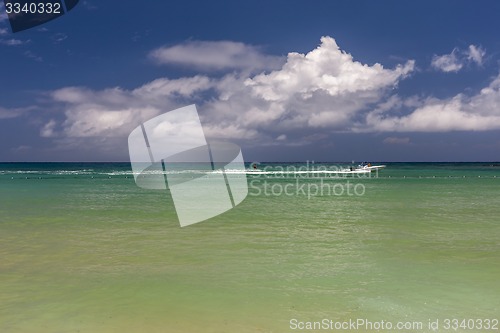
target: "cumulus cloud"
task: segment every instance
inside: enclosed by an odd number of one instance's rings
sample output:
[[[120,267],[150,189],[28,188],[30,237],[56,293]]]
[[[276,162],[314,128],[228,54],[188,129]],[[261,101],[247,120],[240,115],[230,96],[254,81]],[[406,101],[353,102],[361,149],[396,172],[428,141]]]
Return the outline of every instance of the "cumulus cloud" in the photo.
[[[65,87],[49,93],[51,98],[64,113],[65,119],[59,126],[51,125],[46,133],[53,135],[52,129],[60,127],[60,136],[73,137],[125,136],[140,123],[161,113],[192,103],[198,103],[206,134],[210,137],[248,140],[260,144],[277,140],[293,144],[301,140],[311,141],[317,130],[349,131],[354,121],[375,105],[384,101],[390,91],[397,86],[398,82],[411,74],[414,68],[414,61],[409,61],[390,70],[379,64],[368,65],[354,60],[353,56],[341,49],[333,38],[323,36],[320,46],[306,54],[291,52],[280,68],[273,71],[250,75],[245,69],[249,62],[243,61],[239,72],[232,72],[220,78],[212,78],[201,75],[176,79],[160,78],[131,90],[116,87],[102,90],[94,90],[83,87]],[[255,50],[252,46],[238,45],[237,50]]]
[[[483,88],[478,94],[471,96],[460,94],[448,99],[442,99],[428,98],[421,102],[421,106],[417,107],[407,114],[399,116],[392,115],[390,112],[370,112],[367,116],[364,128],[370,131],[395,132],[437,132],[460,131],[478,131],[495,130],[500,129],[500,74],[490,83],[488,87]]]
[[[210,138],[226,138],[256,145],[275,144],[300,145],[327,141],[332,132],[442,132],[459,130],[476,131],[500,129],[500,75],[476,95],[459,94],[445,100],[429,97],[401,97],[396,94],[398,83],[413,73],[416,64],[411,60],[391,68],[386,68],[380,64],[367,64],[356,61],[352,55],[341,49],[332,37],[323,37],[317,48],[305,54],[291,52],[277,69],[269,70],[269,66],[257,73],[249,73],[247,64],[230,66],[241,66],[220,77],[200,75],[175,79],[159,78],[130,90],[119,87],[97,90],[82,87],[65,87],[48,93],[52,109],[61,112],[64,119],[45,122],[40,131],[41,136],[59,138],[62,142],[74,144],[79,140],[102,143],[101,138],[110,145],[120,141],[126,145],[125,137],[139,124],[159,114],[193,103],[197,104],[206,135]],[[409,137],[393,135],[382,140],[386,144],[410,144]],[[470,47],[471,61],[478,64],[484,58],[484,50]],[[215,68],[209,60],[207,68]],[[464,56],[458,51],[453,51],[458,55]],[[188,44],[181,44],[181,50]]]
[[[319,46],[307,54],[292,53],[288,54],[286,63],[279,69],[268,73],[262,73],[243,80],[232,76],[225,77],[218,84],[219,98],[208,103],[212,119],[216,119],[218,125],[229,123],[236,124],[241,128],[253,129],[269,141],[279,132],[312,132],[316,129],[349,130],[354,119],[371,105],[380,102],[386,94],[414,70],[414,61],[409,61],[392,69],[387,69],[379,64],[368,65],[355,61],[351,55],[341,50],[333,38],[323,37]]]
[[[40,136],[43,137],[52,137],[56,136],[54,129],[56,125],[57,124],[55,120],[51,120],[45,124],[40,131]]]
[[[483,59],[486,53],[485,50],[478,46],[471,44],[466,51],[462,51],[457,48],[453,49],[452,53],[439,56],[438,55],[434,55],[431,62],[431,65],[434,69],[445,72],[457,72],[461,70],[467,63],[474,63],[480,66],[483,64]]]
[[[279,67],[282,62],[282,57],[264,55],[259,48],[239,42],[227,41],[190,41],[183,44],[159,48],[150,53],[150,57],[157,62],[161,64],[165,64],[180,65],[200,70],[245,69],[271,69]]]
[[[63,123],[65,134],[71,137],[84,137],[107,136],[126,135],[130,133],[130,125],[140,123],[142,117],[149,118],[159,113],[159,110],[152,107],[132,108],[126,108],[118,110],[111,110],[97,106],[86,105],[82,107],[77,107],[66,113],[67,120]]]
[[[315,92],[321,91],[330,96],[339,96],[355,92],[368,92],[368,95],[375,93],[382,88],[395,85],[400,78],[404,77],[413,70],[414,65],[413,61],[398,66],[393,70],[384,69],[382,65],[377,63],[371,66],[354,61],[351,55],[341,50],[333,38],[323,37],[320,46],[307,54],[290,53],[286,63],[281,69],[268,74],[261,74],[247,80],[245,84],[250,87],[254,95],[268,101],[279,101],[288,99],[291,94],[295,94],[306,100],[312,98]]]
[[[462,61],[457,55],[457,49],[455,49],[449,54],[442,55],[440,56],[434,55],[431,64],[432,67],[438,70],[445,72],[458,72],[464,65]]]
[[[126,90],[118,87],[95,91],[84,87],[67,87],[56,90],[50,93],[52,100],[57,103],[64,113],[66,119],[61,125],[63,134],[68,137],[108,137],[128,135],[133,128],[152,117],[185,104],[197,101],[193,96],[196,92],[205,91],[211,87],[211,82],[209,78],[201,76],[171,80],[164,78],[155,80],[136,89]]]

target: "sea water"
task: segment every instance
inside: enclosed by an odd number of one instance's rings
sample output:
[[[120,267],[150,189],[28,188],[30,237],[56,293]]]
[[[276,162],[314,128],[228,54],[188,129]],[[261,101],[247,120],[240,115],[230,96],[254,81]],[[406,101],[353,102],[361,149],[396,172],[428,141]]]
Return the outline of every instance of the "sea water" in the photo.
[[[181,229],[169,191],[148,190],[136,187],[129,163],[1,163],[0,171],[0,332],[42,333],[47,332],[273,332],[340,331],[341,324],[358,323],[353,332],[392,331],[417,332],[479,332],[477,320],[500,320],[500,165],[493,163],[388,163],[386,168],[369,176],[301,175],[286,174],[246,175],[249,186],[248,197],[235,208],[201,223]],[[290,168],[350,167],[345,163],[261,163],[258,168],[274,171]],[[444,328],[454,320],[476,320],[471,329],[464,326]],[[406,324],[406,330],[394,328],[398,323]],[[438,330],[430,329],[436,322]]]

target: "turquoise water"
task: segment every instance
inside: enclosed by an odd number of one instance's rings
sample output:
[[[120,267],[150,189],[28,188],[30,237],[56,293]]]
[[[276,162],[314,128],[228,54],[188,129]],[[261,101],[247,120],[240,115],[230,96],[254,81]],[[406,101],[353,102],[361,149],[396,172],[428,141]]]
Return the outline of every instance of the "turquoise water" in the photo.
[[[422,322],[424,328],[392,331],[429,332],[428,321],[440,320],[439,332],[456,331],[443,328],[445,319],[500,319],[500,165],[493,163],[394,163],[370,178],[324,178],[322,184],[358,191],[352,195],[313,192],[321,179],[249,175],[250,194],[238,207],[207,221],[180,229],[169,192],[143,189],[136,187],[128,163],[91,164],[83,163],[22,164],[4,163],[0,165],[0,332],[307,332],[291,326],[291,319],[297,322],[365,320],[399,322]],[[300,167],[305,164],[263,163],[259,168]],[[302,183],[309,192],[293,191]],[[279,192],[289,183],[290,195]],[[360,326],[355,332],[376,332]],[[457,328],[458,332],[485,331]],[[338,164],[316,163],[330,167]]]

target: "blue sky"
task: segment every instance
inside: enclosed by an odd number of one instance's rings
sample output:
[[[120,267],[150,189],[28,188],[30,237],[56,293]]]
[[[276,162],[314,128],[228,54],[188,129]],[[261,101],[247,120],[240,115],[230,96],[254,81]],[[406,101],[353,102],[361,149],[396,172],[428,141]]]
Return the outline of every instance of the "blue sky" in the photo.
[[[498,1],[313,1],[189,1],[175,2],[153,1],[89,1],[83,1],[69,13],[44,25],[13,34],[1,6],[0,26],[0,161],[128,161],[127,136],[141,122],[164,112],[193,103],[197,105],[207,137],[241,144],[246,161],[361,161],[500,161],[500,23],[497,18],[500,8]]]

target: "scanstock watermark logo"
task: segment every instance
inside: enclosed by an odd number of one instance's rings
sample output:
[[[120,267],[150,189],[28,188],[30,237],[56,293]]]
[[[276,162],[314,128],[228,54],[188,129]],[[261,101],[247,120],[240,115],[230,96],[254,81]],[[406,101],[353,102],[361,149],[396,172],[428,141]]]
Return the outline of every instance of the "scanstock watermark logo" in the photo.
[[[176,212],[182,227],[197,223],[219,215],[233,208],[244,200],[248,194],[248,186],[243,157],[240,147],[231,143],[219,142],[207,142],[195,104],[165,113],[145,122],[133,130],[129,136],[128,141],[130,158],[135,181],[138,186],[145,189],[170,190]]]

